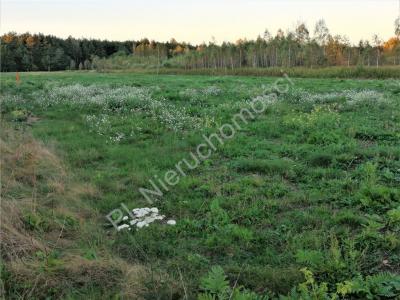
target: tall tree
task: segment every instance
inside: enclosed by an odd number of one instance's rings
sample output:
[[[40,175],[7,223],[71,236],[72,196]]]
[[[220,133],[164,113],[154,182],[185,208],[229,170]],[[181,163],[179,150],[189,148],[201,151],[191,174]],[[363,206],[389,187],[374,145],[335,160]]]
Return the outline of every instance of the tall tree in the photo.
[[[380,57],[382,45],[382,40],[376,33],[375,35],[374,33],[373,38],[374,45],[376,49],[376,66],[379,67]]]
[[[400,38],[400,15],[395,21],[395,34],[399,40]]]
[[[314,38],[321,46],[325,46],[328,40],[330,35],[329,30],[326,24],[324,19],[320,19],[316,24],[315,26],[314,33]]]

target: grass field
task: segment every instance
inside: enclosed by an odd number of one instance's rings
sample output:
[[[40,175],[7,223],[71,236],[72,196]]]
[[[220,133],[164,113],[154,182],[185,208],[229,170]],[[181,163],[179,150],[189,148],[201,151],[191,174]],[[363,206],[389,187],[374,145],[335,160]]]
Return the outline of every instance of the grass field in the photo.
[[[281,299],[398,299],[400,292],[400,86],[399,80],[311,79],[280,79],[280,83],[289,89],[277,91],[274,87],[277,77],[193,76],[110,73],[59,72],[55,73],[22,73],[19,85],[15,81],[15,74],[1,74],[2,148],[2,187],[3,233],[10,241],[2,246],[2,251],[15,254],[3,256],[2,277],[7,298],[52,299],[271,299],[281,295]],[[214,137],[215,151],[191,170],[186,165],[183,176],[151,205],[138,189],[152,187],[148,180],[164,179],[168,170],[176,170],[176,164],[184,159],[194,164],[190,153],[224,125],[232,123],[232,117],[243,109],[248,109],[255,98],[267,108],[247,122],[243,122],[232,138],[220,142]],[[146,226],[117,231],[105,217],[112,211],[121,208],[121,202],[130,208],[156,207],[165,218]],[[169,219],[176,220],[176,225],[167,225]],[[17,245],[27,245],[19,252]]]
[[[400,79],[400,68],[397,66],[368,67],[366,66],[336,67],[316,67],[314,68],[300,67],[287,68],[283,67],[257,68],[212,68],[186,69],[182,67],[172,67],[157,66],[157,64],[145,63],[140,64],[135,62],[133,58],[126,58],[127,63],[121,63],[117,57],[115,63],[112,59],[104,61],[109,61],[109,65],[102,65],[96,66],[96,70],[100,72],[121,72],[134,73],[174,75],[194,75],[217,76],[282,76],[284,72],[291,77],[304,78],[322,78],[345,79]],[[128,63],[133,60],[132,66]]]

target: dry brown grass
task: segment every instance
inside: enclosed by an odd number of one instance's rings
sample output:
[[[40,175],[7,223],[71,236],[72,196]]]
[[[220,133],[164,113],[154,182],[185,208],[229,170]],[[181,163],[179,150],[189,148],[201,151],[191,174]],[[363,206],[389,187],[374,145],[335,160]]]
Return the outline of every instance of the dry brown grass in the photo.
[[[78,290],[96,286],[101,291],[118,293],[125,299],[139,299],[144,290],[142,282],[148,274],[143,266],[130,264],[115,257],[104,247],[95,259],[83,258],[80,247],[91,238],[92,230],[99,216],[81,201],[82,197],[99,196],[99,192],[89,184],[73,182],[68,175],[67,169],[59,158],[50,150],[26,133],[14,129],[2,122],[0,135],[1,193],[0,235],[1,241],[1,256],[7,275],[4,281],[5,293],[9,298],[24,299],[40,299],[49,296],[61,298],[72,290]],[[68,226],[66,220],[74,220],[74,226]]]
[[[0,138],[0,150],[1,156],[0,160],[1,172],[1,208],[0,223],[1,249],[2,257],[10,261],[27,256],[40,249],[45,250],[46,246],[36,237],[28,232],[25,227],[23,220],[23,213],[27,211],[36,211],[38,192],[37,194],[38,175],[52,170],[53,175],[51,181],[56,179],[61,182],[62,178],[65,177],[65,173],[58,159],[50,152],[25,134],[16,131],[10,128],[5,124],[1,124],[2,130]],[[46,178],[45,181],[50,180]]]
[[[27,288],[18,290],[22,299],[32,299],[33,296],[39,298],[44,298],[49,295],[48,291],[52,290],[55,296],[60,297],[64,296],[67,291],[87,286],[92,286],[106,291],[117,290],[123,299],[141,299],[140,295],[144,293],[145,289],[142,283],[145,276],[148,275],[146,269],[138,265],[133,266],[119,260],[88,260],[78,256],[67,256],[62,260],[55,262],[50,262],[34,260],[23,261],[21,260],[12,261],[8,266],[8,270],[11,275],[8,282],[17,284],[24,283],[30,283]],[[12,289],[9,285],[5,288]]]
[[[40,241],[28,233],[24,228],[21,213],[17,206],[7,201],[2,200],[1,203],[1,224],[0,228],[1,242],[1,252],[3,259],[10,261],[23,258],[41,249],[45,249],[45,245]]]
[[[43,299],[50,294],[57,297],[62,297],[72,289],[78,289],[85,286],[92,286],[107,290],[114,289],[119,286],[119,279],[123,274],[118,265],[99,260],[93,261],[88,260],[75,256],[68,256],[63,259],[50,261],[34,259],[12,261],[8,266],[8,272],[11,274],[8,279],[9,285],[5,288],[11,290],[21,285],[17,290],[22,299],[32,299],[33,297]],[[21,287],[25,282],[25,288]]]

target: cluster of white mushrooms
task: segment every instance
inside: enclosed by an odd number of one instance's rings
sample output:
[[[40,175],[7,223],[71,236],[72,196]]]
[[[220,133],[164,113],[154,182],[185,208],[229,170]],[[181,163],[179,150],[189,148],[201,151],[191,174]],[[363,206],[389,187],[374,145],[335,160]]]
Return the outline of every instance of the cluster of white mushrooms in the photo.
[[[152,223],[158,220],[162,221],[165,219],[165,215],[160,215],[158,208],[154,207],[151,208],[146,207],[142,208],[136,208],[132,210],[130,216],[127,215],[122,218],[123,224],[118,226],[118,231],[125,229],[131,230],[133,226],[137,229],[141,229],[139,228],[147,227]],[[166,222],[167,225],[176,225],[176,220],[171,219]]]

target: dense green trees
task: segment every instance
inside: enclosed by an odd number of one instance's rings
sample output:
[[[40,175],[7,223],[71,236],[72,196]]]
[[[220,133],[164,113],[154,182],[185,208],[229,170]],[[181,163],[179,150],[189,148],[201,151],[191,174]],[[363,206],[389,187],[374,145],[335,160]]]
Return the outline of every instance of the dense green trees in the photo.
[[[132,42],[118,42],[70,38],[62,39],[50,35],[36,34],[32,35],[28,33],[18,34],[11,32],[1,36],[1,43],[0,47],[1,57],[1,71],[30,71],[45,70],[49,71],[71,69],[86,68],[90,67],[90,63],[92,56],[105,57],[109,56],[116,52],[121,51],[128,53],[132,52]]]
[[[346,66],[363,65],[367,66],[394,65],[400,65],[400,21],[398,18],[395,22],[395,36],[384,43],[376,34],[372,40],[372,44],[367,41],[361,41],[356,45],[352,45],[346,37],[331,34],[323,19],[318,21],[312,35],[304,23],[299,23],[294,30],[285,32],[280,29],[274,36],[267,30],[255,40],[240,39],[235,43],[225,42],[218,46],[215,41],[195,46],[185,43],[180,43],[173,39],[168,42],[162,43],[143,39],[139,41],[127,41],[123,42],[68,38],[62,39],[53,36],[40,34],[18,34],[11,32],[1,36],[1,71],[29,71],[44,70],[49,71],[71,69],[92,69],[94,57],[98,62],[113,55],[133,55],[153,64],[191,69],[200,68],[220,68],[231,69],[245,67],[263,68],[272,67],[291,67]]]

